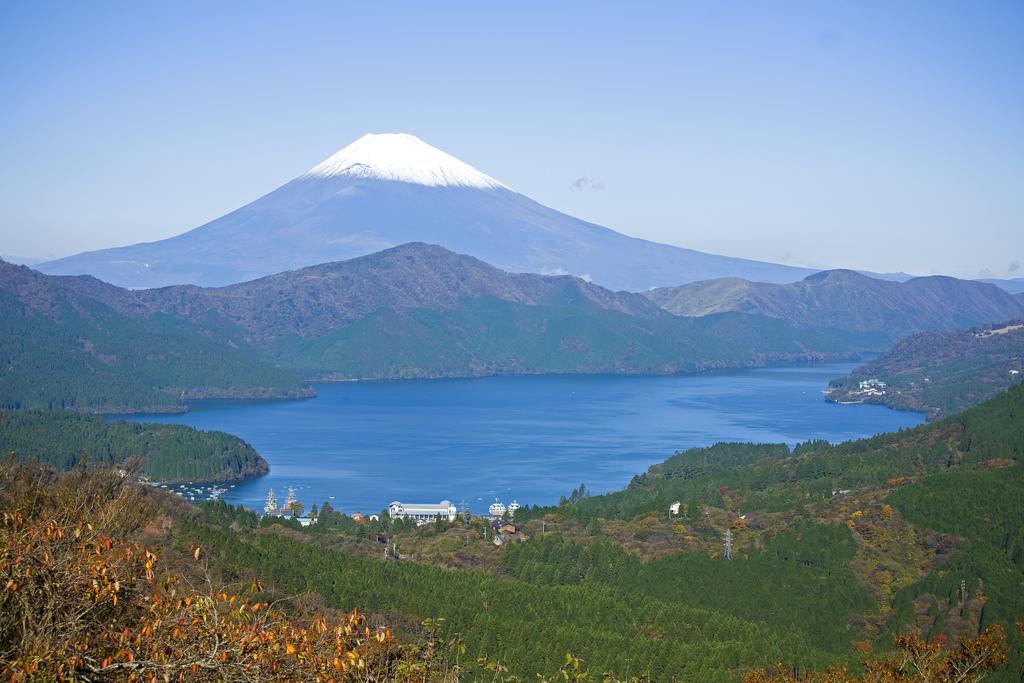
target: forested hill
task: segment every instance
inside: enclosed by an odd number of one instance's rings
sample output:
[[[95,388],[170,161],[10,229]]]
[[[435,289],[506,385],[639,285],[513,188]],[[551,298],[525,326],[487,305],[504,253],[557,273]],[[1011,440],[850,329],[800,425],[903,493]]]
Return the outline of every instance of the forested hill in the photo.
[[[251,446],[239,438],[222,432],[197,430],[187,426],[124,422],[108,422],[99,417],[55,411],[17,411],[0,413],[0,455],[14,454],[19,461],[44,463],[60,471],[76,467],[84,458],[89,466],[135,466],[137,474],[162,483],[209,482],[230,482],[264,474],[268,471],[267,463]]]
[[[132,294],[88,277],[61,278],[48,276],[0,261],[0,399],[0,408],[116,412],[161,411],[181,409],[183,398],[218,397],[282,397],[311,395],[300,377],[183,321],[163,316],[138,317],[125,314],[104,302],[117,297],[128,297]]]
[[[159,312],[195,322],[204,322],[211,312],[237,325],[250,340],[268,341],[291,335],[317,338],[382,311],[404,313],[413,310],[452,311],[468,300],[492,300],[532,306],[562,306],[615,312],[638,318],[665,318],[665,312],[638,294],[614,292],[576,277],[508,273],[475,258],[453,252],[436,245],[412,243],[346,261],[326,263],[221,288],[178,286],[131,293],[136,306],[151,312]]]
[[[997,397],[957,415],[910,430],[837,445],[814,441],[791,450],[783,445],[722,444],[679,453],[634,479],[625,490],[600,496],[574,495],[561,506],[527,511],[526,515],[596,530],[628,548],[657,558],[648,570],[623,571],[617,581],[647,586],[652,596],[690,596],[688,585],[713,587],[685,600],[813,633],[825,644],[830,628],[846,628],[846,643],[861,638],[883,648],[891,635],[916,626],[929,639],[941,636],[950,642],[998,622],[1004,625],[1019,648],[1003,680],[1012,681],[1021,663],[1020,636],[1013,627],[1024,611],[1024,387],[1018,384]],[[573,556],[569,548],[543,551],[529,543],[517,548],[516,572],[538,572],[535,562],[549,563]],[[814,603],[801,616],[800,597],[786,591],[814,584]],[[708,562],[707,555],[721,558],[727,529],[730,533],[735,563]],[[797,579],[801,567],[812,567],[815,578]],[[680,501],[679,516],[668,514],[672,503]],[[567,573],[589,572],[583,563]]]
[[[876,279],[848,270],[818,272],[798,282],[787,284],[762,283],[733,278],[711,280],[680,286],[651,290],[644,295],[675,315],[700,316],[729,311],[737,311],[782,319],[803,327],[826,327],[864,335],[882,349],[908,334],[931,330],[949,330],[1002,321],[1024,316],[1024,303],[992,284],[940,276],[913,278],[902,283]]]
[[[298,378],[400,378],[552,373],[666,373],[758,365],[768,362],[846,357],[862,344],[839,332],[799,328],[781,320],[736,313],[693,319],[674,317],[639,295],[607,290],[578,278],[506,273],[468,256],[425,244],[410,244],[347,262],[326,264],[218,289],[183,286],[131,292],[85,277],[52,277],[14,266],[0,267],[0,289],[9,310],[2,339],[13,362],[1,395],[8,406],[105,410],[175,405],[179,397],[210,395],[294,395],[302,392]],[[47,370],[43,357],[57,361]]]
[[[1021,305],[994,286],[942,278],[922,278],[898,285],[844,272],[822,273],[794,285],[770,286],[788,294],[763,306],[738,305],[703,308],[693,316],[672,315],[642,295],[611,291],[575,277],[507,273],[474,258],[417,242],[344,262],[323,264],[222,288],[178,286],[155,290],[125,290],[86,276],[56,277],[0,262],[0,357],[6,369],[0,376],[0,407],[109,412],[182,409],[182,399],[209,397],[291,397],[311,394],[302,379],[420,378],[553,373],[672,373],[755,366],[767,363],[849,357],[858,350],[886,347],[893,326],[956,326]],[[648,295],[670,308],[657,291]]]
[[[920,333],[902,340],[886,353],[870,362],[857,368],[848,376],[833,380],[828,399],[839,402],[867,402],[884,404],[894,408],[926,412],[930,418],[951,414],[981,402],[1024,380],[1024,319],[964,331]]]

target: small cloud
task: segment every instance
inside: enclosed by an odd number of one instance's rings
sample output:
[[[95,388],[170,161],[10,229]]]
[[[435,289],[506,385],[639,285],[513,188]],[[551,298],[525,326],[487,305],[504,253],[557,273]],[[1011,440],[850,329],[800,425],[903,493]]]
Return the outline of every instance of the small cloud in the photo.
[[[590,274],[575,275],[561,267],[549,268],[551,267],[545,267],[538,271],[539,274],[547,276],[571,276],[578,277],[587,282],[592,282],[592,278]]]
[[[1015,273],[1019,271],[1021,266],[1020,260],[1016,260],[1011,261],[1007,267],[1007,272],[1011,273]]]
[[[539,274],[549,276],[562,276],[571,274],[566,270],[560,267],[548,268],[550,267],[545,267],[538,270]]]
[[[600,191],[604,190],[606,186],[604,181],[589,175],[584,174],[573,180],[570,187],[577,190],[593,189],[594,190]]]

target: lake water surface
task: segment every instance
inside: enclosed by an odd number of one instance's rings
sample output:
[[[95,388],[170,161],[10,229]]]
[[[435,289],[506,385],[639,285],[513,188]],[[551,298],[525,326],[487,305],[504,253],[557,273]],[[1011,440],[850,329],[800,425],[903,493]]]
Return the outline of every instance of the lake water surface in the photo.
[[[254,446],[271,464],[268,476],[235,485],[222,499],[261,510],[268,488],[273,487],[280,503],[289,485],[307,506],[329,500],[334,508],[346,512],[378,512],[393,500],[428,502],[464,500],[473,512],[484,512],[495,497],[527,504],[550,504],[582,482],[594,493],[622,488],[632,476],[681,449],[724,441],[795,443],[814,438],[842,441],[913,426],[923,421],[922,415],[869,405],[835,405],[822,400],[828,380],[851,371],[853,363],[769,368],[699,376],[624,377],[620,376],[542,376],[418,381],[316,384],[317,398],[299,401],[195,403],[191,412],[179,415],[135,416],[131,419],[179,423],[236,434]]]

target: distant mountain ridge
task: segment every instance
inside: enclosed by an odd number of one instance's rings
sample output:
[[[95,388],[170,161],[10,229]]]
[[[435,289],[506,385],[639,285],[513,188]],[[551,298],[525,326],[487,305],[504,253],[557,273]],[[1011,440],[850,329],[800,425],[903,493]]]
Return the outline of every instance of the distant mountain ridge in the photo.
[[[250,340],[265,340],[292,334],[305,337],[328,333],[382,310],[401,312],[413,309],[452,310],[466,299],[491,298],[523,305],[588,306],[642,318],[659,318],[666,313],[639,294],[613,292],[575,277],[508,273],[475,258],[454,253],[436,245],[412,243],[342,262],[326,263],[219,288],[182,286],[132,291],[127,298],[118,290],[119,305],[127,311],[168,314],[200,323],[213,313],[242,327]]]
[[[300,378],[357,379],[419,378],[548,373],[670,373],[762,365],[768,362],[848,357],[856,351],[884,348],[908,331],[953,328],[1024,315],[1024,305],[994,286],[946,278],[919,278],[903,283],[876,280],[850,271],[826,271],[785,286],[726,279],[639,294],[611,291],[581,278],[506,272],[476,258],[435,245],[410,243],[346,261],[325,263],[218,288],[183,285],[141,290],[123,289],[90,276],[48,276],[24,267],[0,263],[0,301],[6,313],[0,337],[15,370],[0,378],[0,396],[6,405],[101,410],[181,409],[182,398],[289,396],[309,395]]]
[[[908,334],[929,330],[947,330],[1006,320],[1024,315],[1022,302],[994,285],[942,276],[919,277],[902,282],[878,280],[850,270],[832,270],[813,274],[798,282],[787,284],[764,283],[732,278],[712,280],[648,291],[645,296],[673,314],[685,316],[699,316],[727,312],[741,312],[786,320],[798,326],[832,328],[875,336],[882,347]]]
[[[331,261],[346,260],[410,242],[429,242],[476,257],[507,271],[580,275],[614,290],[638,290],[724,276],[740,276],[760,281],[789,282],[814,272],[808,269],[708,254],[634,238],[550,209],[510,189],[481,172],[408,134],[366,135],[307,172],[257,200],[193,230],[165,240],[79,254],[40,265],[41,272],[58,275],[91,274],[107,282],[133,288],[188,284],[222,286]]]
[[[611,291],[576,277],[509,273],[474,258],[434,245],[412,243],[342,262],[326,263],[219,288],[179,286],[150,290],[119,291],[113,305],[132,315],[169,316],[312,377],[345,378],[435,377],[564,372],[660,373],[759,364],[771,359],[812,358],[849,352],[850,344],[834,335],[794,330],[788,325],[758,317],[730,315],[699,321],[678,319],[638,294]],[[111,291],[97,289],[102,297]]]
[[[328,263],[215,289],[186,285],[147,290],[126,290],[88,276],[48,276],[23,267],[0,263],[0,304],[5,305],[0,341],[13,370],[0,377],[0,397],[7,406],[106,411],[181,408],[181,398],[224,396],[308,395],[299,378],[359,379],[457,377],[500,374],[597,373],[657,374],[762,365],[768,362],[848,357],[858,344],[840,333],[798,328],[784,321],[734,312],[694,319],[673,316],[638,294],[611,291],[576,277],[507,273],[475,258],[417,242],[339,263]]]
[[[1008,292],[1019,296],[1024,294],[1024,278],[1020,277],[1016,278],[1008,278],[1004,279],[992,278],[981,278],[974,280],[977,281],[995,285]]]

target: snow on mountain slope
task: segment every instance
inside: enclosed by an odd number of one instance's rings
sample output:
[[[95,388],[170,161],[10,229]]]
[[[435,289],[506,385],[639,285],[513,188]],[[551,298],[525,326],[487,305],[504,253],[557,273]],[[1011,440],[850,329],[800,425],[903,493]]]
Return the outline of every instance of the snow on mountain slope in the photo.
[[[578,275],[612,289],[641,290],[727,276],[766,282],[791,282],[811,274],[811,270],[715,255],[638,239],[569,216],[540,204],[409,134],[366,135],[304,174],[251,203],[209,223],[169,239],[79,254],[40,265],[39,270],[52,274],[90,274],[108,282],[132,288],[185,284],[220,286],[325,262],[345,260],[409,242],[428,242],[476,257],[507,271]]]
[[[303,176],[322,177],[343,176],[401,182],[434,187],[472,187],[486,189],[504,188],[504,185],[467,164],[425,143],[417,137],[403,133],[389,134],[367,134],[316,166]]]

